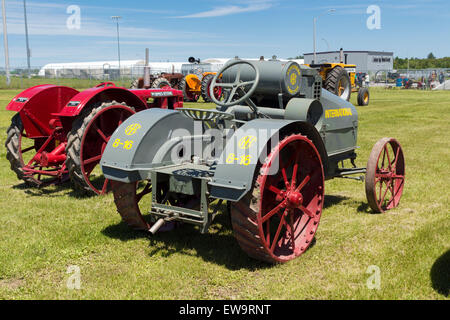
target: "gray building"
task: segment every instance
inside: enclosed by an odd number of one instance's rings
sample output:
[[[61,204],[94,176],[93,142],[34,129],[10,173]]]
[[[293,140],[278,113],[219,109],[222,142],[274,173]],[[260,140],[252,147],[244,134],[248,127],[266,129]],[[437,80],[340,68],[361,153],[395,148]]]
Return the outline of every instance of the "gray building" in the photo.
[[[356,65],[356,72],[373,73],[382,70],[393,71],[393,52],[371,51],[343,51],[344,55],[344,63]],[[340,63],[340,51],[328,51],[326,52],[316,52],[317,59],[316,63],[322,63],[326,62],[333,63]],[[314,53],[305,53],[304,56],[305,64],[313,64]]]

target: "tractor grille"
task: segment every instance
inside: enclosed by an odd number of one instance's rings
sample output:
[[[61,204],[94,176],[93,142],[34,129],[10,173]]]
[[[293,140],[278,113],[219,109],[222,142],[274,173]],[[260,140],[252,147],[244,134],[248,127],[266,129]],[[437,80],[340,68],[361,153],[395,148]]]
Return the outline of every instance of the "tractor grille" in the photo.
[[[320,99],[321,95],[321,89],[322,85],[321,81],[316,81],[314,84],[314,89],[313,96],[314,94],[314,99]]]

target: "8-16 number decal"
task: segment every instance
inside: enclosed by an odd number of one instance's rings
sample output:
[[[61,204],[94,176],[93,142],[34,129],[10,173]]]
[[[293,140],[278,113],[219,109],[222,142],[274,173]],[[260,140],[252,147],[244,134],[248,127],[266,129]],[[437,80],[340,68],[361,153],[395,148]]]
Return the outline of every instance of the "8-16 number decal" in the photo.
[[[243,155],[239,157],[235,157],[237,156],[233,153],[230,153],[227,158],[226,161],[226,163],[231,164],[235,162],[236,160],[241,165],[249,165],[251,161],[251,156],[249,155]]]
[[[116,138],[112,146],[114,147],[112,148],[116,148],[122,145],[123,149],[129,150],[131,149],[133,145],[133,141],[131,140],[127,140],[123,142],[118,138]]]

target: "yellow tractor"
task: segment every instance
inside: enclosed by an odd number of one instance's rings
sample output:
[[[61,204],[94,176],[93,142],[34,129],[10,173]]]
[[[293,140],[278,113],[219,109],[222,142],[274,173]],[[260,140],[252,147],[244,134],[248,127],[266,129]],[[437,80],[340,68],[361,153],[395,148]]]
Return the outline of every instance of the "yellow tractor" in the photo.
[[[352,92],[358,92],[357,100],[358,106],[365,106],[369,104],[369,88],[363,86],[363,80],[357,81],[356,65],[343,63],[342,60],[343,53],[341,48],[341,63],[331,63],[309,64],[308,66],[312,68],[317,69],[323,80],[323,87],[327,90],[339,96],[343,99],[349,101]]]
[[[189,60],[189,64],[183,64],[181,68],[182,73],[184,77],[181,81],[179,87],[183,92],[185,101],[196,102],[201,95],[204,101],[205,102],[211,102],[211,99],[209,95],[209,88],[212,80],[216,72],[213,72],[213,65],[206,63],[200,63],[200,60],[190,57]],[[214,91],[215,98],[219,100],[222,95],[222,87],[217,87]]]

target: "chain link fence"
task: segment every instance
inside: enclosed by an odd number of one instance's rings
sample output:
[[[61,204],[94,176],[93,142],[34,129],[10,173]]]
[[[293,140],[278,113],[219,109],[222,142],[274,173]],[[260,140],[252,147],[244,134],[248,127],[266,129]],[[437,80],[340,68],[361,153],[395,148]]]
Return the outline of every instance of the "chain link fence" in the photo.
[[[119,68],[112,68],[105,64],[102,68],[96,67],[68,68],[56,68],[42,69],[39,67],[31,67],[29,71],[27,67],[20,67],[10,68],[10,84],[8,85],[6,79],[6,73],[4,68],[0,68],[0,89],[23,89],[40,84],[48,84],[65,85],[77,88],[87,88],[92,87],[102,82],[109,81],[114,81],[118,86],[129,87],[132,81],[144,75],[144,66],[142,65],[121,68],[119,73]],[[151,73],[157,75],[164,72],[169,73],[174,71],[169,68],[151,68]]]
[[[450,90],[450,68],[433,68],[429,69],[410,69],[388,70],[381,70],[374,73],[369,73],[374,86],[389,87],[398,87],[410,89],[434,90],[432,89]]]

